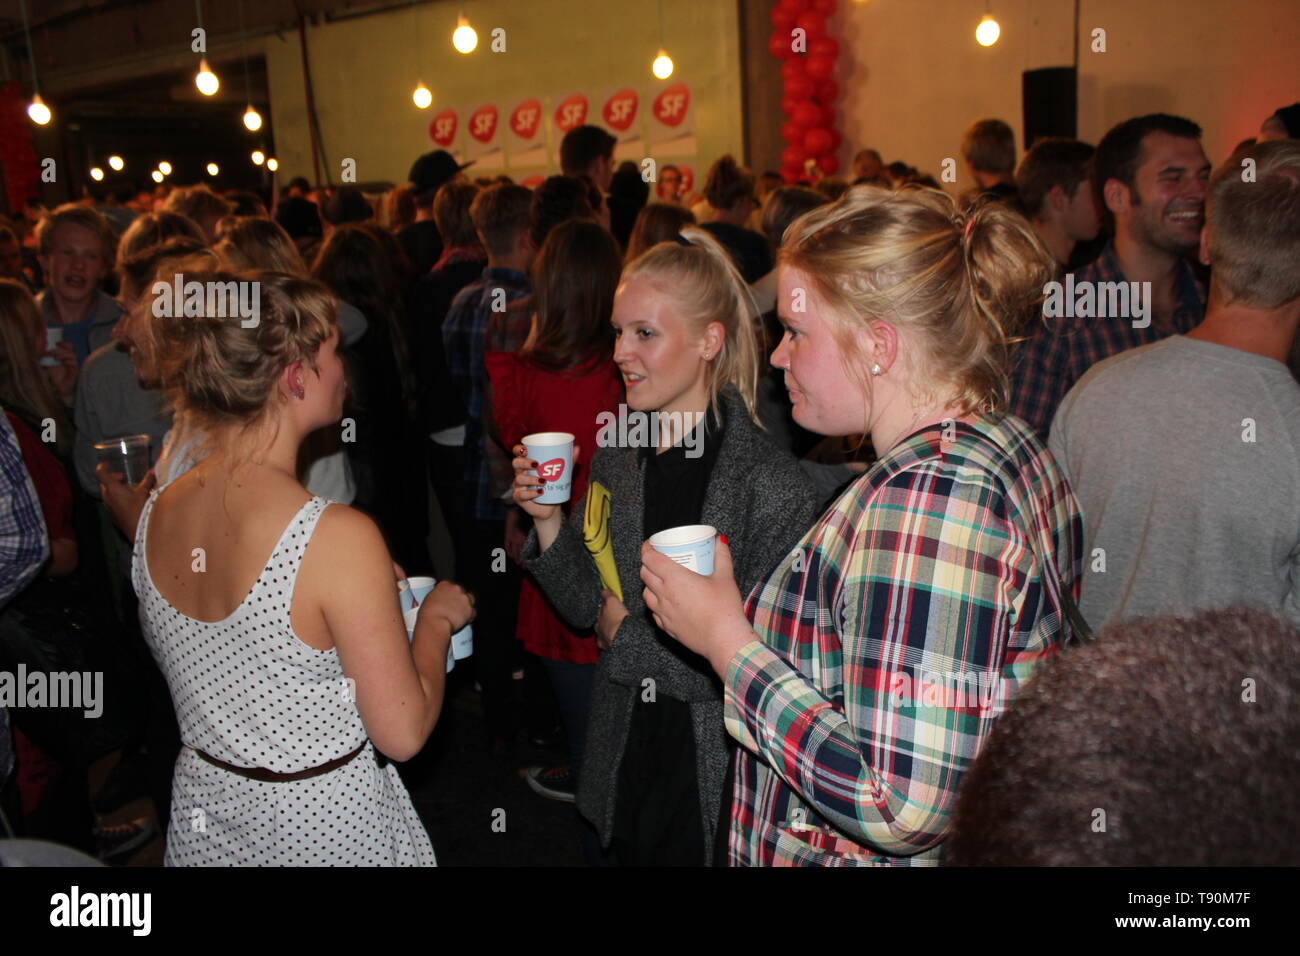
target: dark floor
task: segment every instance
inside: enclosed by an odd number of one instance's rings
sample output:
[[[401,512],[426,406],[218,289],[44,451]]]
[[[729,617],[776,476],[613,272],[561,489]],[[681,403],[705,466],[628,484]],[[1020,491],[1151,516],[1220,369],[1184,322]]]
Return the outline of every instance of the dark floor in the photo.
[[[447,704],[424,752],[399,768],[417,810],[425,824],[440,866],[582,866],[580,823],[573,805],[540,797],[531,790],[520,774],[521,767],[562,762],[559,753],[532,748],[521,740],[512,753],[494,753],[485,727],[478,694],[474,690],[466,667],[449,675]]]

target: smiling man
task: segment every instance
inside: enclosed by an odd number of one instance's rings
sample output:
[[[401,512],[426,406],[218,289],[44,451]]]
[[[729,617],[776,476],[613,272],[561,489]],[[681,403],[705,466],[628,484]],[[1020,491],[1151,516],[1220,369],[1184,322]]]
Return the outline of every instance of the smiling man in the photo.
[[[79,364],[84,363],[90,352],[108,343],[121,312],[119,304],[100,289],[100,283],[112,268],[116,238],[107,220],[93,209],[75,204],[67,204],[55,210],[37,229],[38,259],[49,283],[38,299],[45,326],[63,329],[63,337],[75,350]]]
[[[1044,440],[1061,399],[1093,364],[1120,352],[1189,331],[1203,319],[1206,295],[1187,258],[1199,245],[1210,164],[1200,144],[1201,128],[1190,120],[1166,114],[1153,114],[1126,120],[1107,132],[1093,158],[1097,211],[1114,224],[1114,236],[1096,261],[1073,274],[1075,288],[1120,282],[1139,283],[1150,315],[1137,323],[1133,316],[1063,317],[1038,325],[1012,370],[1010,411],[1030,424]]]

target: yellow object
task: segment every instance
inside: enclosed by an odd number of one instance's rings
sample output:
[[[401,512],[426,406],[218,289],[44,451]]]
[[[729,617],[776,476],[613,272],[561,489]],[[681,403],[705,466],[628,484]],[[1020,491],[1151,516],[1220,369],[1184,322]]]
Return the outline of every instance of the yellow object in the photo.
[[[610,531],[611,496],[608,490],[598,482],[592,481],[588,485],[584,515],[583,531],[584,543],[594,559],[602,584],[612,592],[622,602],[623,596],[616,566]]]

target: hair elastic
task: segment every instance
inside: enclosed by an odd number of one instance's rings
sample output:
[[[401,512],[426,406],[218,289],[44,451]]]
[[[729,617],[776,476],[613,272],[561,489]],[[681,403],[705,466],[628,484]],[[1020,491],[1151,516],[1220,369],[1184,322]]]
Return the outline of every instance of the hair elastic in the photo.
[[[680,233],[675,234],[673,238],[679,244],[683,246],[690,246],[693,244],[685,237]]]
[[[973,217],[967,219],[963,231],[962,237],[964,242],[968,237],[973,224]]]

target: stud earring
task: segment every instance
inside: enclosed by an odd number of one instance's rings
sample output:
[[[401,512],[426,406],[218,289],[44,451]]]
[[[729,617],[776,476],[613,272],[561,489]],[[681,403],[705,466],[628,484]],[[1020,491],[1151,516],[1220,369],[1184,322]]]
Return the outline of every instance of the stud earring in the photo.
[[[882,370],[879,364],[873,363],[870,369],[870,373],[874,376],[878,376],[882,374]]]

